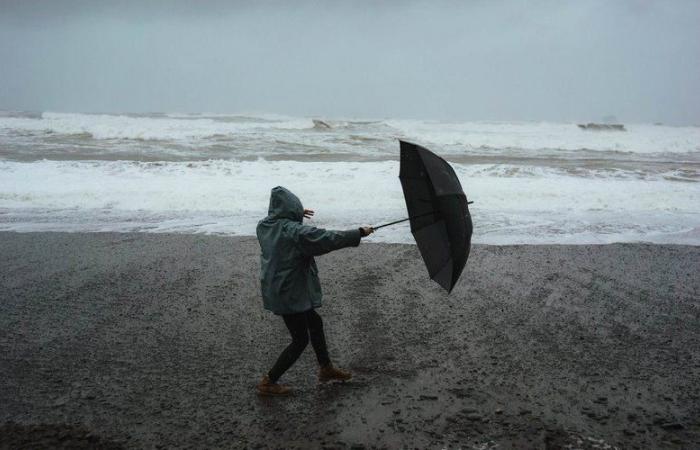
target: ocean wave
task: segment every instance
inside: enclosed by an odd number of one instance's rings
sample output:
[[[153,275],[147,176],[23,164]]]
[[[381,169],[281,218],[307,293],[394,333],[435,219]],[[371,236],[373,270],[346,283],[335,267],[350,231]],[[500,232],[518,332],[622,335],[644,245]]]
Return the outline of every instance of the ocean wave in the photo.
[[[324,147],[327,152],[350,152],[360,155],[397,154],[397,139],[403,139],[426,145],[447,156],[469,155],[554,156],[565,154],[568,158],[598,152],[624,158],[630,155],[675,155],[690,160],[700,160],[700,128],[633,124],[626,124],[627,132],[583,131],[573,123],[485,122],[447,122],[404,120],[340,120],[321,118],[304,118],[275,115],[233,114],[76,114],[47,112],[39,115],[32,113],[0,113],[0,139],[27,136],[27,146],[50,148],[51,142],[40,141],[44,137],[88,137],[96,141],[157,141],[163,144],[162,158],[167,159],[167,145],[172,144],[192,145],[204,148],[212,141],[240,149],[247,146],[250,154],[260,151],[277,154],[293,153],[304,147]],[[289,142],[290,146],[274,146],[277,141]]]
[[[42,115],[42,112],[28,111],[6,111],[0,110],[0,118],[25,118],[40,119]]]
[[[154,115],[141,116],[127,115],[51,113],[46,112],[39,117],[0,117],[0,130],[7,132],[26,132],[38,134],[88,135],[95,139],[167,140],[172,141],[199,139],[217,136],[265,131],[270,132],[277,130],[300,130],[313,128],[313,122],[309,119],[269,120],[238,120],[224,121],[209,117],[191,118],[182,118]]]
[[[575,123],[526,122],[436,122],[401,120],[388,120],[387,124],[397,130],[401,136],[416,139],[421,142],[450,147],[465,147],[482,150],[507,148],[534,151],[553,149],[568,151],[588,150],[627,153],[687,153],[700,151],[700,127],[674,127],[639,124],[626,125],[628,132],[610,131],[591,132],[580,129]]]
[[[0,229],[27,230],[33,226],[64,230],[204,232],[231,234],[253,234],[256,222],[266,214],[270,188],[283,184],[299,195],[305,205],[318,211],[312,224],[332,228],[347,228],[365,224],[377,224],[405,217],[405,203],[398,177],[398,161],[363,162],[230,161],[213,160],[196,162],[72,161],[0,162]],[[678,182],[667,178],[689,175],[673,172],[641,176],[633,171],[595,171],[574,173],[566,170],[502,165],[468,165],[455,164],[454,168],[470,200],[476,201],[471,208],[475,225],[475,242],[510,243],[523,239],[528,242],[551,243],[573,242],[579,238],[599,242],[620,239],[668,239],[674,233],[683,233],[700,224],[700,183]],[[385,230],[377,239],[392,242],[410,241],[410,232],[405,226]]]

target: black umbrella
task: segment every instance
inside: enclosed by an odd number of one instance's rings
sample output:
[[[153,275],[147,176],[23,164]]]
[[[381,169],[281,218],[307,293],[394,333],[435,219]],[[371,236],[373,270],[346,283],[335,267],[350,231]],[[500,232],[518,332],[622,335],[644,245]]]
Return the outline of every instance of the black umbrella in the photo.
[[[408,142],[400,141],[401,156],[399,177],[401,182],[407,207],[409,218],[374,227],[376,229],[410,220],[410,228],[418,246],[431,278],[449,292],[453,289],[463,270],[470,252],[470,244],[473,226],[468,208],[469,202],[453,169],[445,160],[423,147]]]

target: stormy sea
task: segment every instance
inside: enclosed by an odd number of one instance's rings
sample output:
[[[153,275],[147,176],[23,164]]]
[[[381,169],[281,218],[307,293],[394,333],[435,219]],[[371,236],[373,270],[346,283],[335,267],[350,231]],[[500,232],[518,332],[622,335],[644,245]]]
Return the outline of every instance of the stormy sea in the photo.
[[[306,207],[316,210],[312,225],[338,229],[382,223],[403,218],[406,213],[399,177],[399,139],[421,144],[447,159],[454,167],[471,202],[475,244],[588,244],[622,242],[644,242],[700,245],[700,127],[680,127],[657,124],[624,124],[624,129],[585,129],[576,123],[400,120],[347,120],[260,114],[78,114],[43,112],[0,112],[0,231],[143,232],[232,235],[253,235],[257,221],[266,215],[270,188],[281,184],[298,194]],[[383,229],[369,239],[377,242],[412,243],[407,223]]]

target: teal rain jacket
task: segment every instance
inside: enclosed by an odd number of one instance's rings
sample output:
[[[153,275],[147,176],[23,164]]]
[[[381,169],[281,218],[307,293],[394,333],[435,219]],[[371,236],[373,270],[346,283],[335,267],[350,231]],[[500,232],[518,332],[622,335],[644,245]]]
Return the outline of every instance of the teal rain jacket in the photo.
[[[261,249],[261,287],[264,307],[276,314],[290,314],[303,312],[321,306],[322,294],[318,272],[314,257],[342,248],[359,245],[361,238],[360,230],[334,231],[303,225],[303,207],[298,197],[288,190],[279,186],[272,189],[271,193],[268,216],[258,223],[256,231]]]

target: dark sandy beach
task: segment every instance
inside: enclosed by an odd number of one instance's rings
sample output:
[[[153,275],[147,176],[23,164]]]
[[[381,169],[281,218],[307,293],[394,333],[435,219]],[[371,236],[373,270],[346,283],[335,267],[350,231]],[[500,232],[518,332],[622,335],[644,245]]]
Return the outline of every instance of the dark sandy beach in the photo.
[[[257,398],[253,387],[289,339],[281,319],[262,309],[258,283],[259,251],[255,238],[133,234],[0,233],[0,448],[67,446],[149,448],[566,448],[700,448],[700,247],[627,244],[596,246],[475,246],[461,281],[449,296],[428,278],[415,245],[366,244],[318,258],[325,298],[322,308],[331,354],[337,365],[354,371],[352,383],[317,386],[315,360],[310,348],[282,380],[297,388],[294,398]]]

